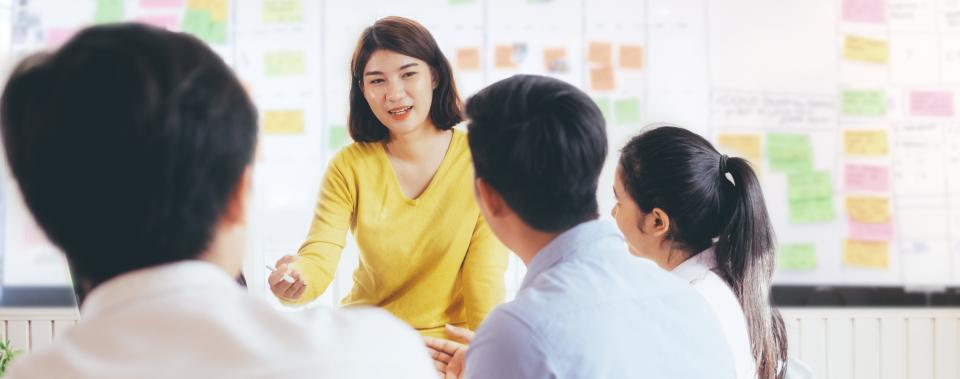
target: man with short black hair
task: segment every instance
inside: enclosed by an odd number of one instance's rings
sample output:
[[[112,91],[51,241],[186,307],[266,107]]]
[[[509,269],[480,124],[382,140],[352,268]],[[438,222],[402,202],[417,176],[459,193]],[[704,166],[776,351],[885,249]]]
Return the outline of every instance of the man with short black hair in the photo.
[[[294,314],[280,314],[236,285],[244,254],[246,217],[251,179],[251,165],[257,141],[257,112],[235,76],[219,57],[195,37],[140,25],[127,24],[86,28],[55,53],[29,57],[13,72],[0,101],[3,138],[7,159],[27,205],[46,235],[66,253],[77,287],[89,295],[81,298],[81,321],[49,347],[16,360],[8,374],[10,378],[221,378],[390,377],[423,378],[435,376],[421,341],[412,329],[380,310],[315,310]]]
[[[520,75],[496,82],[467,101],[468,135],[475,168],[475,188],[481,211],[497,237],[523,260],[528,270],[515,299],[494,309],[473,337],[469,331],[448,326],[449,334],[471,340],[470,348],[445,340],[427,339],[438,368],[452,378],[464,373],[469,378],[734,378],[732,355],[707,304],[688,284],[657,267],[652,261],[631,255],[613,222],[600,221],[596,197],[597,183],[606,156],[607,146],[604,118],[589,96],[571,85],[548,77]]]

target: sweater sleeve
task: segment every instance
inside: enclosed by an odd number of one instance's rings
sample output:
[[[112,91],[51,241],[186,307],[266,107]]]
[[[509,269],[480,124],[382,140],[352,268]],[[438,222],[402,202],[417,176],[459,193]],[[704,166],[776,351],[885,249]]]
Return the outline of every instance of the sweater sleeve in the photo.
[[[505,294],[504,281],[504,275],[507,265],[507,250],[492,232],[481,214],[477,218],[472,237],[465,256],[462,272],[462,287],[467,324],[470,329],[476,330],[494,307],[503,302]]]

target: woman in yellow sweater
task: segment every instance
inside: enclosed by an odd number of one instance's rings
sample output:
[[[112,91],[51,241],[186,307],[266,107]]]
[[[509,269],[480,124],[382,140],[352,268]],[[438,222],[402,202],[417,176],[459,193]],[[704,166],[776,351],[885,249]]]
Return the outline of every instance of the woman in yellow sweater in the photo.
[[[462,120],[461,106],[449,64],[429,32],[415,21],[397,17],[381,19],[363,32],[353,56],[350,98],[349,131],[354,143],[340,151],[331,161],[325,175],[310,231],[298,254],[281,258],[269,280],[273,293],[284,303],[297,305],[310,302],[323,293],[332,280],[342,252],[348,227],[355,237],[360,250],[360,261],[351,292],[341,301],[345,306],[362,304],[383,307],[425,335],[444,337],[445,323],[476,329],[490,310],[504,299],[503,276],[506,266],[506,251],[489,229],[478,210],[472,190],[474,177],[465,133],[451,128]],[[293,284],[281,280],[284,272],[296,279]]]

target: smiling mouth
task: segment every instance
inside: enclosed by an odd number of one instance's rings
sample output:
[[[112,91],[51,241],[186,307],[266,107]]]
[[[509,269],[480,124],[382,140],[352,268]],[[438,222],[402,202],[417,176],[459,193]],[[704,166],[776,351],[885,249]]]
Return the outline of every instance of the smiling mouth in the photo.
[[[407,106],[409,107],[404,107],[398,108],[391,110],[387,111],[392,115],[401,115],[405,114],[410,111],[413,107],[414,106]]]

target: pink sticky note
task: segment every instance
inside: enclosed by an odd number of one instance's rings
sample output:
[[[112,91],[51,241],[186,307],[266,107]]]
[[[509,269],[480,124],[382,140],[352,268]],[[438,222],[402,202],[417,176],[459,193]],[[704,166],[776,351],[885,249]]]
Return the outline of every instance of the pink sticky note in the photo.
[[[46,30],[45,38],[45,42],[48,47],[54,47],[58,46],[62,44],[71,38],[79,30],[75,28],[51,28]]]
[[[149,16],[138,17],[137,22],[146,24],[151,25],[169,30],[176,30],[179,25],[179,18],[175,15],[153,15]]]
[[[183,0],[140,0],[140,8],[172,8],[179,7],[183,5]]]
[[[915,91],[910,94],[910,103],[911,115],[916,116],[927,116],[952,117],[954,113],[954,102],[953,93],[946,91]]]
[[[842,13],[842,17],[844,21],[852,22],[871,23],[884,23],[886,15],[886,0],[843,0]]]
[[[892,223],[889,222],[881,224],[871,224],[859,223],[849,219],[848,227],[849,239],[867,241],[888,241],[892,239],[894,235],[894,229]]]
[[[847,164],[845,168],[845,184],[844,188],[849,191],[868,191],[885,192],[889,190],[889,168],[885,166],[854,164]]]

